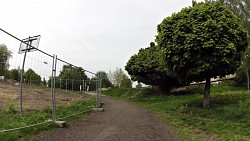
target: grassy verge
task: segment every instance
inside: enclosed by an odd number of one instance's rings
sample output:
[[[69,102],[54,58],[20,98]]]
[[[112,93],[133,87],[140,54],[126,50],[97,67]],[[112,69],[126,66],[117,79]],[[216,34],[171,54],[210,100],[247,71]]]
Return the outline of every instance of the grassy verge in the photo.
[[[51,112],[52,114],[51,108],[49,109],[45,109],[37,111],[33,111],[25,112],[22,118],[19,114],[11,105],[4,111],[0,111],[0,130],[9,129],[26,126],[33,124],[36,124],[42,122],[48,121],[48,120],[52,119]],[[0,140],[9,141],[17,140],[21,138],[26,138],[28,140],[29,137],[42,131],[46,130],[50,130],[54,128],[55,126],[50,123],[49,123],[41,125],[14,131],[0,133]],[[69,106],[62,106],[58,105],[57,108],[57,118],[60,118],[75,114],[81,112],[86,111],[92,109],[95,105],[95,99],[91,97],[87,99],[82,101],[78,101],[74,103]],[[74,116],[67,118],[67,121],[72,121],[79,118],[83,116],[84,114],[78,116]]]
[[[107,91],[103,91],[104,94],[120,98],[140,104],[153,111],[166,123],[174,130],[174,132],[184,140],[211,140],[215,139],[228,140],[250,140],[250,91],[240,88],[231,87],[225,86],[215,86],[211,88],[211,108],[202,108],[203,93],[203,89],[196,88],[188,90],[177,92],[173,92],[169,95],[155,94],[151,90],[147,89],[112,89]]]

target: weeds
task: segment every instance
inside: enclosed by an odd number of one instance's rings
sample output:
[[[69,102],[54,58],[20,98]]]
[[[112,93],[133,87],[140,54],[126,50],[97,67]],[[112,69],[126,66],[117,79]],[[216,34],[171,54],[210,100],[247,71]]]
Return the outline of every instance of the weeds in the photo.
[[[15,105],[13,101],[9,100],[7,103],[7,106],[5,112],[8,114],[16,114],[17,112],[15,108]]]
[[[51,112],[52,114],[51,107],[50,109],[48,108],[41,110],[25,112],[23,116],[21,118],[19,114],[15,109],[14,103],[10,102],[9,103],[6,110],[7,111],[0,111],[0,130],[18,128],[18,127],[22,127],[47,121],[51,119],[52,119]],[[0,140],[9,141],[17,140],[21,138],[24,138],[24,140],[28,140],[29,136],[36,134],[43,130],[50,130],[56,127],[52,124],[47,123],[49,124],[45,124],[37,126],[27,128],[20,130],[13,131],[0,133]],[[69,106],[59,106],[57,109],[57,113],[58,113],[57,117],[60,118],[71,115],[75,113],[77,113],[89,110],[95,107],[95,99],[93,98],[89,98],[89,99],[82,101],[80,101],[76,102]],[[75,117],[70,117],[66,119],[69,121],[71,121],[80,117],[81,116],[73,116]]]

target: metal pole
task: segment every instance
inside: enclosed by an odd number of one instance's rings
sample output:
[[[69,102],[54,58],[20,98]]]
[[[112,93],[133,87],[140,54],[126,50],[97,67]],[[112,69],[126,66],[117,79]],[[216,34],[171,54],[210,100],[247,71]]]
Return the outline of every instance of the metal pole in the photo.
[[[55,121],[54,112],[54,108],[53,99],[53,95],[54,89],[53,91],[54,83],[54,69],[55,55],[53,55],[52,69],[51,83],[51,94],[52,108],[52,117],[53,121]]]
[[[102,88],[102,79],[100,79],[100,85],[99,89],[100,87],[99,96],[99,103],[101,106],[101,100]]]
[[[55,57],[54,70],[53,69],[54,73],[54,82],[53,86],[54,84],[53,91],[53,103],[54,109],[53,107],[54,111],[53,113],[54,113],[53,117],[54,115],[54,121],[56,121],[56,101],[55,90],[56,86],[55,88],[56,79],[55,81],[56,76],[56,72],[57,60],[57,54]]]
[[[98,86],[98,82],[96,80],[96,108],[98,108],[99,107],[98,102],[98,88],[97,90]]]
[[[67,77],[66,79],[66,91],[67,89]]]
[[[27,50],[30,43],[29,44],[30,37],[29,37],[27,45],[25,51],[23,62],[21,73],[20,86],[20,99],[19,97],[20,101],[20,114],[22,117],[22,98],[23,88],[22,90],[23,86],[22,88],[23,78],[24,68],[27,52]]]
[[[73,90],[73,86],[74,80],[72,78],[72,92]]]
[[[84,93],[84,78],[83,80],[82,90]]]

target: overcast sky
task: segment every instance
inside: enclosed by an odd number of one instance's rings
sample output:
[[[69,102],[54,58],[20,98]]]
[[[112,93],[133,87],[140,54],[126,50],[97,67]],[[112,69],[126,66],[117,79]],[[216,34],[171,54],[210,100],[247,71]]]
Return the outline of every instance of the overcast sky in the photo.
[[[30,36],[41,35],[40,44],[39,49],[40,49],[50,54],[56,54],[59,58],[88,70],[95,72],[101,70],[108,72],[109,70],[113,70],[117,67],[124,69],[125,64],[132,55],[137,53],[139,49],[149,46],[150,42],[155,40],[155,36],[157,33],[157,26],[165,17],[169,16],[174,12],[179,12],[183,7],[191,6],[192,0],[2,0],[1,3],[0,12],[1,28],[22,39]]]

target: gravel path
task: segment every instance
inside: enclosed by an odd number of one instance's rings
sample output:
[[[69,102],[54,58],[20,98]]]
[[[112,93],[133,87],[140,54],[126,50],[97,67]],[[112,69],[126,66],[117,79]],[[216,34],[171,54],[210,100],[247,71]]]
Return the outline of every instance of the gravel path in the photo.
[[[103,112],[96,112],[92,113],[85,119],[81,120],[69,127],[56,129],[52,134],[40,137],[34,140],[41,141],[176,141],[180,140],[175,135],[171,134],[169,128],[156,117],[151,112],[140,106],[130,103],[104,96],[101,100],[106,104],[102,107],[106,110]]]

